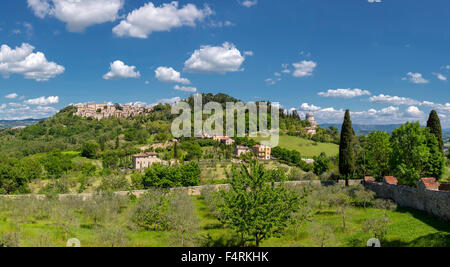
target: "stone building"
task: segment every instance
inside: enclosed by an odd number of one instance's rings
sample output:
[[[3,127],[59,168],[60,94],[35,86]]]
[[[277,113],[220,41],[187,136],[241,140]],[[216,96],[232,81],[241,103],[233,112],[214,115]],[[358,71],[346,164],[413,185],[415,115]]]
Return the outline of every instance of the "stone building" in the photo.
[[[144,170],[148,168],[155,163],[160,163],[166,165],[168,163],[158,158],[156,153],[152,152],[147,152],[149,153],[144,153],[138,154],[133,156],[133,163],[134,169],[139,170]]]
[[[229,145],[233,145],[235,141],[231,138],[227,136],[214,136],[213,139],[215,141],[217,141],[222,144]]]
[[[235,151],[234,149],[234,153],[237,157],[241,157],[239,156],[243,155],[247,154],[251,152],[250,148],[246,146],[236,146]]]
[[[143,107],[139,104],[128,104],[123,106],[109,105],[105,103],[89,103],[85,104],[78,104],[74,106],[77,108],[76,116],[87,118],[94,118],[100,120],[102,119],[115,117],[118,118],[122,117],[123,118],[127,118],[135,116],[141,114],[145,114],[151,111],[153,109],[150,107]]]
[[[271,147],[262,145],[257,145],[253,146],[253,151],[257,157],[258,159],[263,160],[270,160],[271,158]]]

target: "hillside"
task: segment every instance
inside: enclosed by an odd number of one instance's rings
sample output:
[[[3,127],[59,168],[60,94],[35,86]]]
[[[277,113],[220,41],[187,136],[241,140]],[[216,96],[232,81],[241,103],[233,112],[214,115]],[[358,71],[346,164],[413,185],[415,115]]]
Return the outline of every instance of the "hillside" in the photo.
[[[281,135],[280,137],[279,146],[286,149],[293,150],[300,152],[302,156],[312,158],[310,157],[319,156],[322,152],[327,154],[329,156],[334,156],[338,154],[339,146],[335,144],[327,143],[320,143],[299,137],[293,136]],[[264,139],[261,138],[255,138],[256,141],[260,141]]]

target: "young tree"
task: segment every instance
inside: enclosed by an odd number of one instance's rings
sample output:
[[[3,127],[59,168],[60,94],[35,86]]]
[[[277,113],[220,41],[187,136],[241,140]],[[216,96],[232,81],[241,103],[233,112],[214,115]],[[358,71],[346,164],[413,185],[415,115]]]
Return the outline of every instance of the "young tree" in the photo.
[[[433,135],[435,135],[438,141],[439,146],[439,150],[443,153],[444,141],[443,143],[442,132],[441,123],[438,115],[436,111],[434,110],[432,110],[429,116],[429,118],[427,122],[427,127]]]
[[[373,175],[377,177],[381,177],[386,176],[390,174],[390,164],[389,166],[390,155],[392,150],[390,142],[390,137],[389,133],[380,131],[374,131],[369,134],[367,143],[366,148],[367,161],[369,169]]]
[[[277,186],[268,183],[263,166],[254,161],[248,166],[242,165],[238,168],[233,168],[232,173],[231,189],[228,191],[220,191],[220,196],[221,200],[218,205],[219,217],[222,223],[229,225],[234,230],[241,235],[243,242],[250,241],[254,241],[257,248],[262,241],[285,229],[292,214],[298,210],[299,202],[299,196],[293,191],[288,189],[281,185]]]
[[[170,237],[173,244],[179,246],[183,247],[193,245],[195,245],[198,238],[198,232],[200,229],[200,222],[198,218],[196,213],[196,209],[195,205],[189,195],[185,192],[178,192],[173,195],[171,199],[171,209],[169,219],[171,226],[172,233]]]
[[[388,232],[388,227],[391,222],[389,218],[388,218],[385,213],[382,217],[378,218],[371,218],[366,220],[363,228],[365,232],[369,232],[370,233],[376,238],[382,241],[384,239]]]
[[[348,185],[348,180],[349,176],[353,174],[355,161],[354,158],[353,144],[354,132],[352,126],[352,122],[350,118],[350,111],[346,110],[344,121],[342,126],[340,142],[339,153],[339,170],[341,174],[345,176],[346,182],[347,187]]]
[[[314,240],[316,240],[320,245],[321,248],[326,247],[328,242],[332,242],[335,238],[334,232],[333,225],[332,223],[313,223],[310,229],[310,232]]]

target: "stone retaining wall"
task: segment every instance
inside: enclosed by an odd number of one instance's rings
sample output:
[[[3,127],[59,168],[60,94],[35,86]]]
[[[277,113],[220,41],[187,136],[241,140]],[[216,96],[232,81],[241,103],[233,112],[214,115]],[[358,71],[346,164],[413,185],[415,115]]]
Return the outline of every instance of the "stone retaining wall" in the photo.
[[[188,195],[197,196],[201,195],[202,190],[208,189],[217,190],[223,189],[227,189],[231,186],[227,184],[223,184],[221,185],[209,185],[189,187],[173,188],[172,187],[171,191],[187,191]],[[309,185],[314,186],[330,186],[336,184],[343,186],[345,186],[345,180],[340,180],[338,181],[296,181],[286,182],[285,184],[289,186],[305,186]],[[59,199],[70,198],[76,197],[81,199],[86,200],[95,196],[95,193],[86,193],[82,194],[64,194],[58,195]],[[147,192],[147,190],[138,190],[134,191],[127,191],[115,192],[114,194],[118,196],[126,196],[132,194],[139,198]],[[12,199],[20,199],[29,197],[33,197],[39,199],[45,199],[45,195],[0,195],[0,197],[4,197]],[[354,185],[361,184],[363,180],[349,180],[349,185]]]
[[[390,199],[396,202],[400,206],[408,207],[427,212],[428,213],[436,217],[446,221],[450,221],[450,192],[428,190],[426,189],[422,190],[412,187],[392,185],[374,182],[365,182],[365,187],[370,190],[376,193],[378,198]]]

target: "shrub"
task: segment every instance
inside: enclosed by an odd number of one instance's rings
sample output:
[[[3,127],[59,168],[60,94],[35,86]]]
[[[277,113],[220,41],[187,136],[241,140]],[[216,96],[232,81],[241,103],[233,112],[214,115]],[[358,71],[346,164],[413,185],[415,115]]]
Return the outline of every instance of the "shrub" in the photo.
[[[97,189],[98,192],[107,192],[124,191],[128,190],[130,187],[129,183],[125,176],[121,175],[118,176],[114,175],[110,175],[108,176],[102,177],[102,180],[100,185]]]
[[[98,154],[99,147],[97,144],[93,143],[85,143],[82,148],[81,153],[82,157],[88,158],[89,159],[93,159],[97,158]]]

